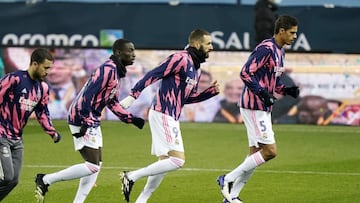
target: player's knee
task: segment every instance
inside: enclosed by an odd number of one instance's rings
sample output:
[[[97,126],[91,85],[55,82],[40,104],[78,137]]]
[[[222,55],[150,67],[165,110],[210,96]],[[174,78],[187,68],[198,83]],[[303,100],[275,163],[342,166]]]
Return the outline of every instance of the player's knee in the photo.
[[[170,160],[179,168],[183,167],[183,166],[185,162],[185,160],[180,158],[174,157],[170,157]]]
[[[265,160],[269,160],[274,158],[278,155],[277,154],[276,150],[269,150],[264,153],[265,155]]]
[[[97,165],[89,162],[85,162],[86,167],[87,167],[92,174],[97,173],[100,169],[100,165]]]
[[[12,182],[14,182],[14,178],[15,178],[13,173],[4,173],[4,175],[2,181],[3,182],[8,184]]]

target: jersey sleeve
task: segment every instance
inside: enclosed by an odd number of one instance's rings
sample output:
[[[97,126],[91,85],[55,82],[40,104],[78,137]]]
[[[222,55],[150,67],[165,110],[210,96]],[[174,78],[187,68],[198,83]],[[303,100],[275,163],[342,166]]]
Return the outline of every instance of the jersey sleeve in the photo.
[[[144,89],[148,86],[156,82],[161,79],[166,77],[172,74],[176,73],[177,70],[179,70],[175,64],[178,64],[182,62],[182,60],[186,60],[185,58],[177,54],[174,54],[170,56],[163,62],[158,66],[145,74],[143,78],[138,81],[131,90],[130,95],[134,97],[134,98],[138,98],[141,93],[142,90]]]
[[[264,67],[271,56],[271,50],[267,48],[265,47],[267,46],[259,46],[257,51],[255,51],[251,54],[249,58],[243,67],[240,73],[240,77],[243,81],[246,86],[254,93],[257,94],[263,89],[260,85],[259,82],[259,78],[256,78],[255,73],[255,72],[260,71],[264,71],[263,75],[265,75],[267,71],[268,70],[259,70]]]
[[[280,77],[277,77],[276,80],[275,92],[279,94],[285,95],[283,94],[285,94],[284,91],[285,86],[281,80]]]
[[[220,94],[216,91],[215,87],[212,86],[206,89],[202,92],[198,93],[195,92],[190,95],[185,102],[185,104],[188,104],[200,102],[204,101],[218,94]]]
[[[48,85],[44,82],[42,82],[41,85],[41,92],[42,96],[40,101],[37,105],[34,110],[38,121],[44,131],[52,137],[56,134],[56,131],[53,125],[51,120],[49,111],[47,105],[49,101],[49,89]]]
[[[19,83],[19,78],[13,77],[11,77],[11,74],[6,74],[0,81],[0,95],[8,95],[8,92],[13,88],[11,87]],[[4,100],[5,97],[1,96],[0,98],[0,102],[1,106],[5,105]],[[14,78],[16,79],[11,79]],[[3,108],[2,106],[1,108]]]
[[[108,108],[122,121],[126,123],[130,123],[132,122],[132,118],[133,116],[120,105],[118,99],[118,91],[117,93],[113,99],[111,99],[107,105]]]
[[[98,109],[98,105],[99,106],[106,101],[109,96],[110,92],[106,92],[106,88],[116,85],[113,78],[115,77],[115,72],[112,67],[108,65],[105,65],[100,68],[96,69],[96,71],[92,74],[85,87],[82,94],[81,103],[81,110],[78,112],[81,118],[85,125],[92,126],[93,124],[93,109]]]

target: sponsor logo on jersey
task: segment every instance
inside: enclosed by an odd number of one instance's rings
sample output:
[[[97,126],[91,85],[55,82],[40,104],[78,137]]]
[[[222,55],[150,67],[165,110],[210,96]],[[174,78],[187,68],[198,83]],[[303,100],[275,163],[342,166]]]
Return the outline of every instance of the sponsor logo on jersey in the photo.
[[[193,85],[196,85],[196,80],[192,79],[189,77],[187,77],[185,81],[187,84],[195,86]]]
[[[27,111],[32,111],[35,107],[37,104],[38,103],[29,99],[25,99],[22,95],[19,100],[20,106],[21,109]]]
[[[192,79],[188,76],[185,81],[188,85],[187,86],[186,88],[190,89],[194,89],[193,88],[196,84],[197,83],[196,80]]]

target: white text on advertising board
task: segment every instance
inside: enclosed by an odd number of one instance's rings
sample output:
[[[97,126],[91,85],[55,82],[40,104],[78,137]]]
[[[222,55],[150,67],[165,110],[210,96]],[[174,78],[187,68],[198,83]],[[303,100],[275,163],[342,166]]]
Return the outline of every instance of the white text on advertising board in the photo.
[[[34,46],[32,45],[51,46],[74,46],[91,47],[95,47],[99,46],[99,41],[97,37],[93,35],[85,35],[75,34],[69,36],[65,34],[49,34],[45,35],[41,34],[32,34],[26,33],[19,36],[13,33],[5,34],[1,41],[2,45],[15,45],[19,46],[26,45]]]

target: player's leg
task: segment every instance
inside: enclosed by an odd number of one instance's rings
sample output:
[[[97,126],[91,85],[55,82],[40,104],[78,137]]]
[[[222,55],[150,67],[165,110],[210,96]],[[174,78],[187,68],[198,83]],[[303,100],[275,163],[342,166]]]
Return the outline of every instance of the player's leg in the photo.
[[[161,156],[164,158],[160,158],[158,161],[151,164],[146,167],[139,169],[134,171],[128,172],[128,178],[134,182],[143,177],[152,176],[165,173],[176,170],[182,167],[184,163],[184,160],[176,157],[171,156],[169,157]]]
[[[149,176],[147,180],[147,182],[144,188],[137,199],[135,203],[146,203],[148,199],[149,199],[152,194],[160,184],[166,174],[164,172],[163,174],[159,174],[154,176]]]
[[[241,190],[240,185],[236,185],[237,184],[235,180],[239,179],[239,183],[243,182],[244,183],[249,179],[256,167],[260,166],[261,164],[265,163],[265,161],[261,156],[260,151],[248,156],[239,166],[227,174],[225,175],[219,176],[218,181],[222,195],[231,203],[236,193],[241,192],[238,190]],[[235,188],[233,188],[234,184],[234,182],[235,182]],[[246,180],[242,180],[243,178],[245,179],[246,177]],[[233,194],[231,194],[232,192],[233,190]]]
[[[184,151],[183,142],[181,134],[179,122],[175,120],[170,116],[151,110],[149,112],[149,123],[152,136],[152,154],[160,158],[158,161],[145,167],[128,173],[128,178],[134,182],[142,177],[151,176],[164,173],[175,170],[180,168],[184,165],[185,159]]]
[[[225,177],[225,181],[232,182],[243,174],[248,172],[254,169],[269,160],[276,156],[276,147],[273,129],[272,131],[271,115],[269,112],[261,111],[254,111],[246,109],[240,109],[243,117],[245,126],[246,126],[249,143],[250,155],[235,169],[229,173]]]
[[[102,142],[102,136],[100,126],[95,128],[89,128],[86,132],[85,136],[78,138],[74,138],[74,142],[75,150],[78,150],[82,156],[85,162],[80,164],[76,164],[58,172],[50,174],[46,174],[43,178],[44,183],[50,185],[56,182],[65,180],[69,180],[79,178],[93,174],[97,173],[100,169],[101,152]],[[76,133],[81,130],[79,126],[75,126],[69,125],[72,134]]]
[[[151,164],[143,168],[141,168],[137,170],[128,172],[124,172],[121,174],[122,188],[122,192],[125,198],[125,200],[129,202],[130,198],[130,195],[134,182],[143,177],[161,175],[161,174],[165,175],[165,173],[176,170],[182,167],[184,163],[184,160],[176,157],[170,157],[162,156],[158,161]],[[157,188],[153,188],[154,190]]]
[[[241,191],[247,182],[254,173],[255,171],[255,169],[254,169],[245,173],[234,181],[231,188],[230,195],[232,199],[239,197],[239,195]]]
[[[152,110],[149,110],[149,123],[151,131],[152,137],[152,154],[159,157],[158,161],[151,164],[146,167],[133,171],[128,172],[124,172],[121,176],[122,180],[122,188],[125,200],[129,201],[129,198],[133,183],[142,177],[151,176],[162,174],[179,169],[184,165],[185,161],[185,157],[184,152],[183,143],[180,130],[179,122],[174,120],[172,117],[163,114]]]
[[[97,162],[89,158],[89,161],[87,160],[83,163],[73,165],[67,168],[57,172],[49,174],[44,175],[42,179],[45,184],[50,185],[57,182],[62,181],[70,180],[79,178],[93,174],[97,173],[100,169],[99,162],[95,163],[92,163]],[[93,149],[88,147],[84,147],[81,151],[83,153],[88,153],[99,154],[99,149]]]
[[[250,155],[236,168],[224,176],[218,178],[218,182],[220,186],[221,191],[223,195],[227,200],[231,201],[230,190],[232,185],[237,178],[244,177],[246,173],[248,173],[272,158],[276,155],[276,148],[274,136],[274,133],[272,129],[271,119],[271,115],[269,112],[259,111],[254,111],[246,109],[240,109],[240,110],[243,117],[245,126],[246,126],[249,143]],[[266,150],[263,152],[264,147]]]
[[[81,177],[80,180],[77,192],[73,202],[76,203],[80,203],[84,202],[86,198],[95,184],[99,173],[100,172],[101,162],[101,151],[102,153],[101,147],[97,150],[90,148],[84,147],[80,152],[84,160],[88,161],[92,163],[98,163],[99,169],[98,171],[94,173],[87,176]]]
[[[36,181],[36,192],[38,201],[42,202],[47,191],[48,186],[56,182],[70,180],[80,178],[94,174],[98,173],[100,169],[102,139],[100,126],[96,128],[89,128],[86,133],[84,137],[76,138],[74,136],[74,140],[75,150],[79,151],[85,161],[84,163],[76,164],[60,171],[54,173],[48,174],[37,174]],[[72,134],[79,132],[80,128],[81,127],[69,125]],[[81,184],[79,187],[82,188]],[[79,190],[82,191],[82,189]]]
[[[5,138],[0,138],[0,194],[0,202],[15,188],[19,181],[19,178],[22,165],[23,149],[23,145],[21,140],[14,141],[10,140],[10,141]],[[10,147],[11,144],[12,150]]]
[[[86,198],[95,184],[99,173],[100,172],[102,156],[102,134],[100,126],[95,128],[92,128],[88,129],[87,133],[89,137],[85,143],[85,147],[84,147],[80,150],[79,151],[85,161],[95,164],[98,166],[99,170],[87,176],[84,176],[80,178],[78,189],[75,197],[73,202],[76,203],[80,203],[84,202]]]

